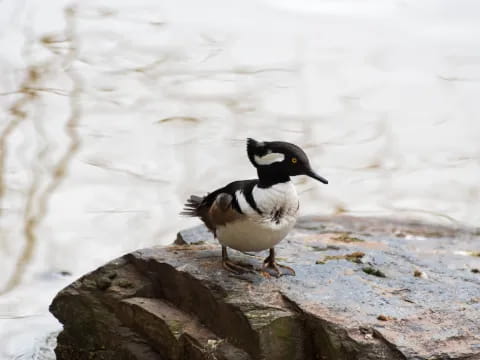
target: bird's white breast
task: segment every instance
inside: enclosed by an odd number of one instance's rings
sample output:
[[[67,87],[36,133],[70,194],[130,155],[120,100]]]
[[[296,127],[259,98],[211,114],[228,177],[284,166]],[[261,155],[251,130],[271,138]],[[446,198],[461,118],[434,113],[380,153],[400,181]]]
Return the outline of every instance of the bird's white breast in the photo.
[[[243,218],[226,224],[217,228],[216,233],[218,239],[221,244],[241,251],[259,251],[271,248],[277,244],[288,234],[295,224],[299,207],[298,198],[294,185],[290,182],[277,184],[267,188],[260,188],[256,186],[252,189],[252,194],[258,209],[263,213],[260,214],[248,204],[244,194],[240,190],[235,194],[240,208],[245,215]]]

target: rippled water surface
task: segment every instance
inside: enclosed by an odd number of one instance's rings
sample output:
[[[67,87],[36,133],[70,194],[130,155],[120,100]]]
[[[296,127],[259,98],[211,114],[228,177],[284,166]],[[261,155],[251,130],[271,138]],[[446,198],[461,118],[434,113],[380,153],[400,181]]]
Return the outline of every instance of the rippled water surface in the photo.
[[[75,278],[110,259],[137,248],[171,242],[177,231],[198,221],[178,217],[184,199],[191,193],[201,194],[233,180],[256,176],[245,155],[245,137],[286,140],[303,146],[317,171],[331,181],[327,187],[306,178],[296,178],[303,214],[390,215],[415,218],[455,225],[480,223],[480,21],[480,2],[471,0],[405,0],[241,1],[125,1],[0,0],[0,222],[0,359],[51,359],[55,334],[61,328],[46,308],[56,292]]]

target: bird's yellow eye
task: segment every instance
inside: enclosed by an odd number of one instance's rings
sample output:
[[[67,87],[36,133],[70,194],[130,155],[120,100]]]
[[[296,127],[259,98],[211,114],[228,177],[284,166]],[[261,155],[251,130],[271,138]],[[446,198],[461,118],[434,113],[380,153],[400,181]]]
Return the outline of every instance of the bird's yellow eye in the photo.
[[[295,164],[296,164],[298,160],[297,159],[296,157],[292,157],[291,160],[292,163]]]

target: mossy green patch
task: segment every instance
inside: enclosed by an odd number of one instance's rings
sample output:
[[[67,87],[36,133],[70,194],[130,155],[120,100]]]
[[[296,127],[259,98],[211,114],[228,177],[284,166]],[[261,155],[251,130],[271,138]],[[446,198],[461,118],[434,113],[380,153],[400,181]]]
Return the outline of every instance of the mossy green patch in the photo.
[[[293,359],[298,358],[299,351],[303,348],[303,344],[302,329],[299,321],[293,316],[284,316],[276,319],[260,330],[260,341],[263,355],[267,358],[282,359]]]
[[[177,320],[168,320],[167,323],[169,329],[174,336],[174,337],[178,339],[183,333],[184,332],[185,324]]]
[[[359,264],[361,263],[361,259],[365,256],[365,253],[361,252],[353,252],[353,253],[341,255],[331,255],[325,256],[322,260],[318,260],[317,259],[316,264],[324,264],[328,261],[333,260],[339,260],[343,259],[351,262]]]
[[[385,278],[386,276],[381,270],[373,268],[374,267],[366,267],[362,269],[364,273],[365,272],[367,274],[379,277],[381,277]]]
[[[346,243],[362,242],[365,241],[356,237],[350,236],[350,233],[342,233],[332,239],[335,241]]]

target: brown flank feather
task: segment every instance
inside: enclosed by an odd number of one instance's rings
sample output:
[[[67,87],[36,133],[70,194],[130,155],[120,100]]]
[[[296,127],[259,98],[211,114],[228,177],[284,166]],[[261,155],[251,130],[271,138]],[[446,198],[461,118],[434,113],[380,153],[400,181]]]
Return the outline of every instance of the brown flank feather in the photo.
[[[182,212],[180,214],[185,216],[200,217],[209,230],[215,234],[217,226],[225,225],[225,224],[236,220],[244,216],[244,215],[236,211],[232,206],[232,195],[221,193],[214,198],[213,202],[209,199],[211,201],[206,201],[208,196],[203,198],[195,195],[192,195],[187,201]]]

